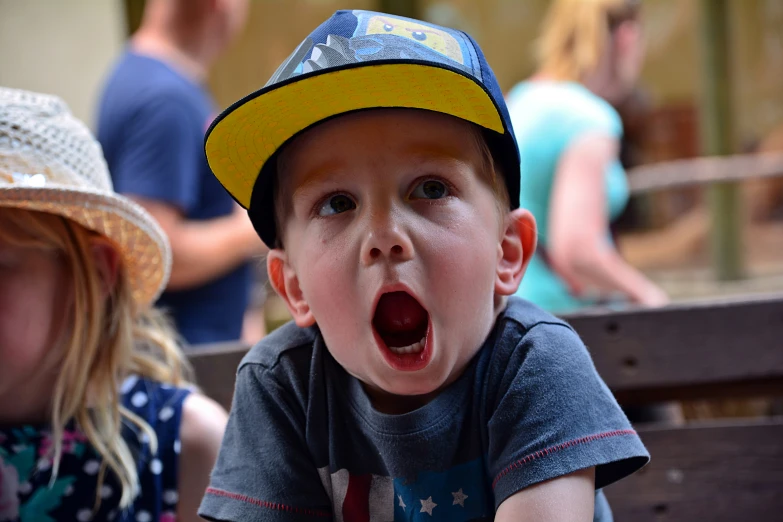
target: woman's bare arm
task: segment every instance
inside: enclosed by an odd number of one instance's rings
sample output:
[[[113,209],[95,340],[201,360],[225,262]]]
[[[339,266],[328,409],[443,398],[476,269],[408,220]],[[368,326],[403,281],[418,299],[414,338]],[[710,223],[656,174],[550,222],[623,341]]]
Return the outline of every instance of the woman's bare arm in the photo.
[[[607,210],[605,183],[605,172],[611,161],[616,159],[619,145],[616,139],[603,134],[586,134],[575,141],[562,156],[558,165],[551,196],[547,244],[553,266],[578,293],[597,292],[602,295],[623,294],[633,302],[652,306],[665,305],[668,299],[663,291],[640,272],[624,261],[607,237],[609,218]]]

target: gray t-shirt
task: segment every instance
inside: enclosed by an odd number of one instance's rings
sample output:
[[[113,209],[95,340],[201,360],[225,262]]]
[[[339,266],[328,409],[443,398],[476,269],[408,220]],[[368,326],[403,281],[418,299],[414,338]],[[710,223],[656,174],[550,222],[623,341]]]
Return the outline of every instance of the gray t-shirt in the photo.
[[[233,521],[300,521],[332,519],[339,521],[442,520],[452,521],[492,520],[498,505],[515,492],[537,483],[595,465],[597,490],[638,470],[650,459],[646,449],[600,377],[578,335],[565,323],[522,299],[512,298],[485,343],[461,376],[428,404],[407,414],[391,415],[375,411],[359,381],[345,372],[329,353],[317,328],[301,329],[289,323],[264,339],[247,354],[238,371],[234,402],[220,454],[199,513],[207,519]],[[602,493],[596,496],[596,520],[612,520]]]

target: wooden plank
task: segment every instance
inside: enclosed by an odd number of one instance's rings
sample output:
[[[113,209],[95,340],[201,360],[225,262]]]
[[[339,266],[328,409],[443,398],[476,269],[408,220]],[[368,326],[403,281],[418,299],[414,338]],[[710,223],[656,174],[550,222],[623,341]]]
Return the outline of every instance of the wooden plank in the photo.
[[[764,423],[708,425],[696,427],[640,430],[640,434],[652,455],[651,463],[641,471],[605,489],[617,521],[668,522],[707,520],[715,522],[744,520],[758,522],[783,521],[783,419]]]
[[[632,310],[607,313],[586,313],[566,318],[581,336],[590,350],[598,370],[609,386],[623,402],[639,403],[676,398],[704,398],[740,394],[783,394],[783,296],[776,295],[748,300],[733,300],[675,305],[660,309]]]
[[[631,310],[607,313],[588,313],[567,317],[588,346],[599,372],[621,401],[626,404],[652,402],[674,399],[687,399],[758,395],[783,394],[783,296],[775,295],[761,298],[685,304],[650,310]],[[190,353],[199,383],[207,393],[223,401],[229,401],[233,388],[233,373],[247,348],[239,343],[195,348]]]
[[[196,383],[201,389],[203,393],[221,404],[226,410],[230,409],[233,396],[236,371],[242,359],[247,352],[249,348],[239,343],[225,343],[227,344],[207,345],[191,349],[187,354],[195,373]]]

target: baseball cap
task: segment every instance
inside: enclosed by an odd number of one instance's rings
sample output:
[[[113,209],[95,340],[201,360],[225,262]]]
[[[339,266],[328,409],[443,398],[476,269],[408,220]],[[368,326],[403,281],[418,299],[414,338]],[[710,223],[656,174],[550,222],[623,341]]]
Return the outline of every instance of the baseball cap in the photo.
[[[277,245],[274,204],[276,177],[276,154],[289,141],[312,126],[331,118],[354,111],[376,108],[403,108],[429,110],[454,116],[480,126],[494,158],[501,165],[513,210],[519,203],[519,155],[509,115],[500,87],[478,44],[464,32],[412,19],[376,12],[357,10],[340,10],[309,34],[279,67],[264,87],[233,104],[216,118],[207,131],[205,145],[207,160],[215,176],[238,203],[246,208],[259,236],[270,248]]]

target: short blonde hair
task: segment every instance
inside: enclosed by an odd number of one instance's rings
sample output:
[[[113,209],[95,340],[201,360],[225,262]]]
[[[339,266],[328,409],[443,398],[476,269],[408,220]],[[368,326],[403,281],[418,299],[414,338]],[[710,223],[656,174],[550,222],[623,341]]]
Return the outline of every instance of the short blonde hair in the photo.
[[[609,37],[616,26],[625,21],[638,19],[641,0],[554,0],[545,18],[541,34],[535,46],[536,56],[540,69],[549,76],[560,81],[582,81],[585,75],[596,69],[609,41]]]
[[[497,208],[502,218],[510,209],[510,197],[506,182],[505,174],[500,167],[500,162],[496,160],[488,140],[488,133],[493,132],[482,129],[475,125],[471,125],[472,131],[476,142],[476,146],[481,156],[482,162],[479,174],[480,179],[491,188],[495,197]]]
[[[120,385],[127,376],[136,375],[176,386],[188,384],[192,372],[177,342],[173,329],[160,313],[150,308],[138,309],[132,298],[127,277],[121,265],[115,286],[107,301],[91,252],[91,246],[96,234],[63,217],[44,213],[3,207],[0,211],[0,241],[11,245],[55,251],[63,257],[73,296],[71,309],[64,311],[67,325],[59,344],[62,348],[52,402],[51,425],[53,440],[53,478],[57,475],[62,452],[63,433],[67,422],[74,419],[93,447],[103,458],[96,495],[96,508],[100,501],[99,493],[107,467],[115,473],[122,487],[121,507],[129,507],[138,489],[137,467],[133,454],[121,435],[122,423],[130,422],[149,436],[153,450],[158,446],[154,431],[145,421],[120,405]]]

